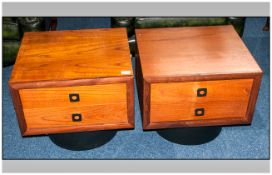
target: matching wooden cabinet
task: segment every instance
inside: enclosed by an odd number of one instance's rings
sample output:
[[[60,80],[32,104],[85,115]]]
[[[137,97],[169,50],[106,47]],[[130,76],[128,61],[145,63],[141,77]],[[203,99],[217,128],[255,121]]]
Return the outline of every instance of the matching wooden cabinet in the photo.
[[[25,33],[22,43],[9,83],[12,96],[21,131],[23,136],[30,135],[64,133],[88,131],[123,129],[134,128],[134,78],[125,29],[121,28],[119,29],[95,29],[71,31],[37,32]]]
[[[248,50],[239,36],[231,25],[224,26],[196,27],[169,28],[136,29],[137,52],[136,59],[136,70],[138,90],[140,95],[140,99],[143,123],[143,128],[147,130],[152,129],[183,127],[214,126],[219,125],[251,124],[255,105],[261,81],[262,71]]]

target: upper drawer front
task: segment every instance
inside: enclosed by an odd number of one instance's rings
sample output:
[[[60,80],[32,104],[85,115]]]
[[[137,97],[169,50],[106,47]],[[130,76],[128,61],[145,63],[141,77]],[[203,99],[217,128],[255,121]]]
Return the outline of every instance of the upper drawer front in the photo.
[[[23,105],[23,109],[46,108],[66,107],[83,106],[87,106],[101,104],[115,103],[126,102],[126,83],[120,84],[108,84],[102,85],[82,86],[64,87],[48,88],[26,89],[19,90],[20,97]]]
[[[237,118],[245,117],[249,100],[253,79],[238,79],[234,80],[203,81],[195,82],[160,83],[151,84],[150,115],[150,122],[165,122],[170,121],[193,120],[199,120],[227,118]]]
[[[126,86],[125,82],[120,84],[95,85],[89,86],[61,87],[53,88],[25,89],[19,90],[20,97],[22,102],[24,114],[28,130],[29,129],[38,128],[65,127],[69,126],[100,125],[124,123],[128,123],[127,112],[127,101]]]

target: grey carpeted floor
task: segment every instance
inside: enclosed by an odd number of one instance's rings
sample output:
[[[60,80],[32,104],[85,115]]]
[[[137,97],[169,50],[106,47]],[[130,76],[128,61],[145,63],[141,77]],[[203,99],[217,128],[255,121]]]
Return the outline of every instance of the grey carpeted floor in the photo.
[[[3,148],[3,159],[269,159],[269,98],[270,94],[269,90],[270,82],[269,73],[270,69],[269,50],[269,32],[263,32],[262,29],[265,23],[266,18],[247,18],[243,39],[249,49],[263,70],[264,74],[254,115],[252,125],[248,126],[237,126],[223,127],[222,131],[216,139],[208,143],[195,146],[188,146],[175,144],[161,138],[155,131],[143,132],[141,124],[141,119],[137,94],[135,90],[135,129],[131,130],[119,131],[115,137],[108,143],[96,149],[85,151],[71,151],[60,148],[51,142],[47,136],[29,137],[22,138],[20,134],[15,113],[9,92],[7,83],[9,79],[12,68],[12,66],[3,69]],[[110,27],[110,18],[61,18],[58,23],[58,30],[70,29],[93,28],[103,28]]]

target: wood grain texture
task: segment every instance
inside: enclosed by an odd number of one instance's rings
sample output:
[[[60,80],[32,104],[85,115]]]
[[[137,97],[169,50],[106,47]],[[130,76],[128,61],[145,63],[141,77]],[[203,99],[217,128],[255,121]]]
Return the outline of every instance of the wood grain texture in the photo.
[[[249,124],[247,119],[245,118],[236,118],[218,119],[214,118],[216,119],[204,120],[184,120],[169,122],[155,122],[151,123],[146,126],[145,126],[144,130],[152,130],[170,128],[188,127],[192,127],[211,126],[221,126],[232,125],[236,125]]]
[[[61,31],[39,32],[33,32],[25,33],[22,42],[10,80],[11,83],[25,82],[48,81],[68,80],[79,79],[101,78],[106,77],[119,77],[133,75],[126,32],[125,28],[117,28],[113,29],[93,29],[79,30]]]
[[[51,81],[31,82],[25,82],[17,83],[9,82],[9,86],[17,90],[23,89],[42,88],[48,88],[53,87],[51,88],[58,87],[77,86],[96,85],[108,84],[121,83],[125,83],[130,80],[134,76],[126,76],[122,77],[109,77],[90,79],[79,79],[69,80],[55,81]]]
[[[135,124],[135,120],[134,117],[135,113],[134,106],[135,102],[133,101],[135,100],[134,95],[134,77],[130,77],[130,78],[127,82],[126,97],[127,95],[127,110],[128,122],[131,126],[131,128],[133,128]]]
[[[21,134],[24,136],[36,135],[40,135],[41,133],[46,134],[66,133],[82,132],[89,131],[91,131],[107,130],[126,129],[131,129],[134,127],[127,123],[118,123],[116,124],[108,124],[100,125],[102,124],[96,125],[84,125],[70,126],[59,127],[53,128],[55,127],[45,128],[32,128],[28,129],[23,133]]]
[[[136,51],[135,57],[135,61],[136,67],[135,65],[136,73],[137,86],[139,102],[141,113],[143,127],[144,129],[149,125],[150,113],[150,84],[143,79],[141,64],[139,56],[139,53],[136,45],[135,51]]]
[[[150,122],[165,122],[185,120],[206,120],[220,118],[245,118],[246,116],[247,108],[253,82],[253,79],[240,79],[236,80],[231,80],[209,81],[192,82],[174,83],[165,83],[151,84],[151,91]],[[207,95],[203,97],[197,97],[197,88],[207,88]],[[195,116],[195,108],[205,108],[205,116]]]
[[[47,128],[50,133],[50,128],[63,127],[70,126],[75,127],[83,125],[86,125],[90,127],[93,125],[117,124],[121,123],[126,124],[128,123],[126,102],[121,103],[113,104],[105,104],[75,107],[64,107],[48,108],[44,108],[24,109],[25,118],[26,118],[27,129],[43,128]],[[71,115],[76,113],[82,115],[82,121],[78,121],[74,122]],[[39,134],[44,134],[43,132]]]
[[[262,79],[262,75],[259,75],[254,77],[254,81],[250,96],[250,100],[248,106],[248,108],[246,116],[247,122],[245,123],[249,124],[251,123],[253,118],[255,107],[257,100],[258,95],[260,88]]]
[[[150,100],[151,90],[150,83],[149,83],[145,81],[143,83],[143,126],[144,128],[148,126],[146,125],[149,125],[150,121]]]
[[[25,133],[26,129],[27,125],[26,127],[26,122],[24,117],[23,108],[22,110],[22,105],[20,97],[19,92],[18,90],[13,88],[14,87],[9,86],[10,93],[12,98],[13,103],[16,114],[16,115],[18,122],[18,123],[21,133]]]
[[[127,92],[127,85],[123,83],[121,84],[111,84],[87,86],[64,87],[50,88],[23,89],[19,91],[27,127],[26,133],[29,135],[33,134],[28,130],[43,129],[40,133],[36,131],[35,134],[53,133],[52,128],[56,128],[86,126],[92,129],[92,126],[100,126],[112,124],[125,124],[133,126],[131,123],[131,119],[135,115],[131,114],[128,117]],[[70,102],[69,95],[72,93],[79,94],[80,102]],[[82,115],[82,121],[78,122],[72,121],[72,114],[76,113]]]
[[[222,26],[170,28],[136,29],[136,71],[138,91],[141,108],[143,125],[143,129],[147,130],[154,129],[184,127],[248,124],[251,123],[261,81],[262,71],[232,26]],[[231,91],[227,90],[228,97],[224,95],[218,98],[214,95],[219,95],[224,92],[214,88],[216,90],[213,97],[200,100],[194,100],[195,91],[193,91],[195,87],[187,88],[186,92],[182,93],[182,88],[179,89],[171,84],[191,83],[196,85],[196,87],[204,82],[234,81],[244,80],[250,82],[230,85],[238,91]],[[193,115],[187,115],[188,113],[192,114],[193,110],[200,105],[206,107],[206,118],[192,119]],[[152,87],[158,85],[162,87],[154,91]],[[207,113],[207,109],[213,110],[213,113]],[[180,99],[175,95],[179,93]],[[167,102],[162,103],[165,98]],[[221,85],[227,87],[228,84]],[[246,88],[241,87],[244,84]],[[230,97],[235,95],[235,98]]]
[[[260,68],[244,44],[239,36],[231,25],[225,26],[193,27],[167,28],[145,29],[136,29],[136,37],[142,68],[143,76],[146,81],[150,82],[155,79],[167,80],[172,77],[183,77],[204,75],[207,76],[223,75],[227,74],[258,73],[262,72]]]
[[[134,128],[134,79],[125,27],[116,29],[94,29],[63,31],[35,32],[25,33],[20,48],[9,82],[10,91],[13,98],[14,105],[20,128],[23,136],[33,135],[75,132]],[[69,97],[69,93],[80,93],[80,103],[70,103]],[[82,114],[82,122],[72,122],[71,118],[71,114],[76,112]]]
[[[118,103],[123,103],[127,101],[126,94],[126,83],[120,84],[107,84],[103,85],[81,86],[60,87],[52,88],[45,88],[25,89],[18,90],[20,95],[24,109],[45,108],[56,108],[65,106],[66,107],[78,107],[82,106],[101,105],[111,104]],[[80,101],[78,102],[70,102],[69,94],[78,94]]]

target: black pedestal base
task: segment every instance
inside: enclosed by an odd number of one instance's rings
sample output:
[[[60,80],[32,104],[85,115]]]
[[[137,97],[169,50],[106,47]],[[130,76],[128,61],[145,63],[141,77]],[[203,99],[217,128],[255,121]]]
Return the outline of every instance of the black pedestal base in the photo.
[[[85,132],[73,133],[57,134],[49,135],[49,137],[53,143],[63,148],[70,150],[78,151],[87,150],[99,147],[105,144],[111,140],[115,135],[117,131],[95,131],[91,132]]]
[[[160,136],[169,141],[172,142],[179,144],[186,145],[197,145],[206,143],[211,141],[217,137],[220,133],[221,131],[221,127],[213,126],[211,127],[201,127],[183,128],[165,129],[157,131]]]

